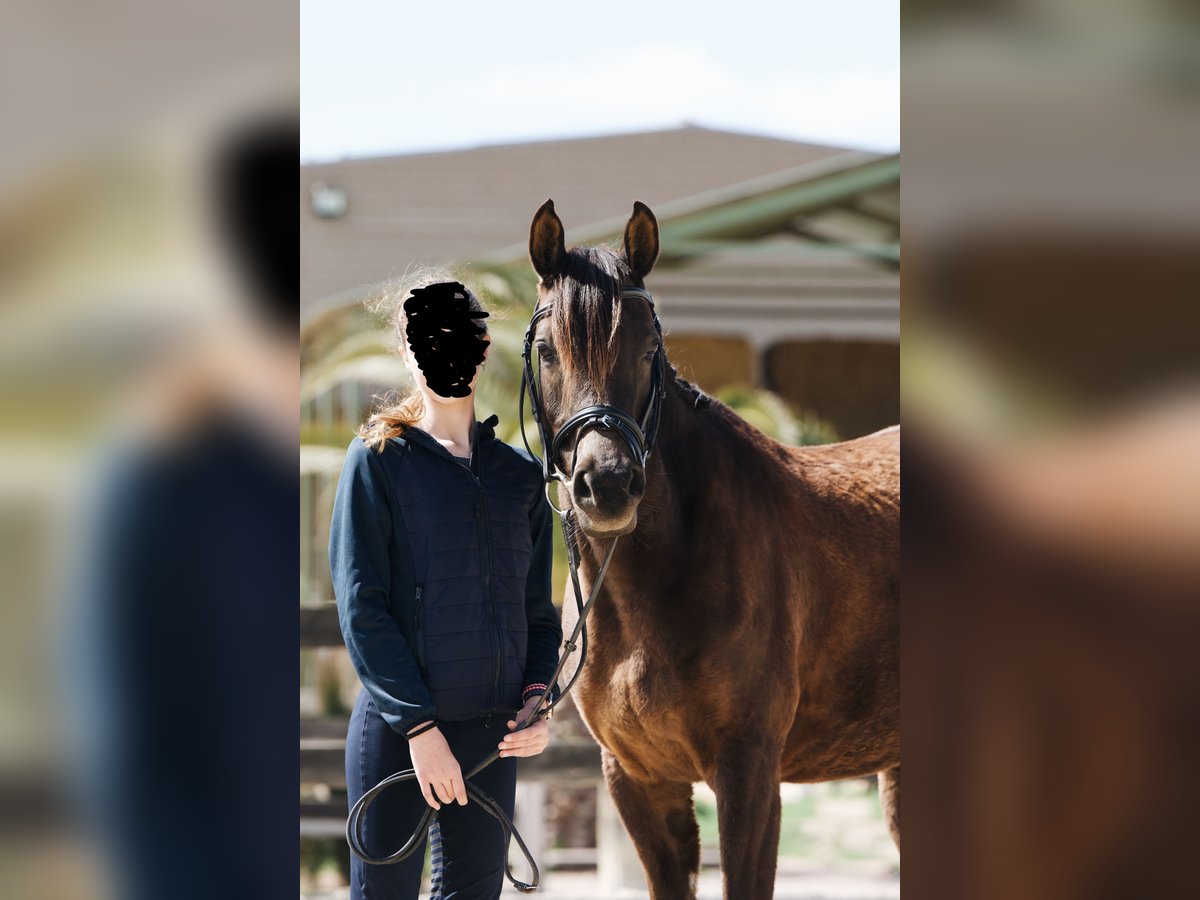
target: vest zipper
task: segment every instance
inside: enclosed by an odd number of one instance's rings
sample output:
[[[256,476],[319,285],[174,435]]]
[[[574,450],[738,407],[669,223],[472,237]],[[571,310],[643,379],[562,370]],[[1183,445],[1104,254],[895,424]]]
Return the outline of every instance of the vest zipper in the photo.
[[[476,516],[483,539],[481,545],[484,554],[483,569],[486,597],[490,607],[496,649],[493,682],[496,695],[494,706],[498,707],[501,701],[503,653],[503,644],[494,595],[491,584],[491,546],[486,493],[481,479],[479,458],[481,454],[481,448],[477,445],[471,459],[472,463],[472,473],[478,493],[476,508]]]
[[[421,629],[422,597],[423,589],[422,585],[418,584],[415,591],[414,622],[415,629],[414,636],[416,643],[416,655],[419,667],[424,674],[425,662],[425,658],[424,641]]]
[[[451,456],[451,461],[456,465],[465,469],[473,479],[477,495],[475,505],[475,515],[477,523],[477,530],[481,537],[481,549],[484,555],[482,567],[486,600],[490,608],[494,640],[496,651],[493,678],[495,697],[494,707],[500,707],[501,701],[503,662],[503,642],[494,595],[491,585],[491,552],[490,531],[488,527],[486,496],[480,473],[480,458],[482,451],[476,428],[475,443],[469,464],[465,464]]]

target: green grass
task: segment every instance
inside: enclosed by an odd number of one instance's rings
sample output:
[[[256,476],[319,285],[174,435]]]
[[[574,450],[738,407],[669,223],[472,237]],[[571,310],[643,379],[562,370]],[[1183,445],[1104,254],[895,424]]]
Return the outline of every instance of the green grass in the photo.
[[[814,848],[816,841],[812,835],[808,833],[805,826],[817,812],[817,800],[809,794],[796,800],[783,803],[781,813],[779,856],[808,856]]]
[[[861,780],[808,786],[800,796],[787,798],[782,804],[780,833],[779,856],[798,858],[833,866],[843,863],[871,862],[892,863],[895,855],[879,806],[877,791],[865,787]],[[706,795],[699,795],[694,799],[702,846],[715,847],[720,844],[715,803]]]
[[[780,856],[803,856],[813,847],[814,839],[805,832],[805,822],[816,812],[817,800],[809,795],[796,800],[784,803],[781,812]],[[717,814],[715,804],[705,798],[697,798],[695,804],[696,814],[699,826],[702,846],[719,846],[719,837]]]

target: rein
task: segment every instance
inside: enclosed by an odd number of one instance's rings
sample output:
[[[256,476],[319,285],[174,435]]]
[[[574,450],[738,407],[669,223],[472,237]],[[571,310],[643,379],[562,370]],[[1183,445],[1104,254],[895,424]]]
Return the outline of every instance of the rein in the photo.
[[[550,497],[550,487],[555,481],[568,486],[573,476],[557,470],[556,460],[562,443],[573,431],[581,435],[588,427],[615,430],[625,440],[632,454],[645,466],[657,435],[665,389],[665,358],[661,328],[650,293],[642,288],[623,288],[621,298],[641,298],[648,301],[660,342],[653,362],[651,392],[640,423],[620,408],[601,404],[583,408],[570,416],[553,436],[544,417],[540,386],[534,377],[532,362],[532,340],[538,322],[549,313],[549,305],[535,309],[525,334],[523,354],[524,372],[520,390],[519,416],[522,439],[527,451],[536,459],[524,429],[524,396],[528,389],[531,412],[537,424],[543,451],[541,461],[546,499],[560,518],[568,554],[569,573],[578,614],[577,622],[548,684],[555,685],[569,657],[578,649],[581,657],[575,673],[558,697],[547,703],[552,688],[542,694],[531,716],[513,732],[524,730],[548,715],[570,691],[583,670],[587,653],[586,619],[599,592],[620,537],[613,537],[585,603],[578,577],[579,553],[574,530],[566,520],[572,509],[559,509]],[[505,875],[518,891],[532,894],[540,885],[540,871],[526,844],[500,804],[469,780],[500,757],[498,748],[463,776],[468,797],[498,821],[505,836]],[[415,769],[407,769],[385,778],[362,795],[349,812],[345,836],[352,852],[367,865],[391,865],[410,857],[423,842],[437,812],[428,806],[406,844],[389,855],[373,856],[366,850],[363,832],[366,813],[380,795],[393,786],[416,778]],[[531,882],[522,882],[513,875],[508,858],[514,837],[532,871]]]

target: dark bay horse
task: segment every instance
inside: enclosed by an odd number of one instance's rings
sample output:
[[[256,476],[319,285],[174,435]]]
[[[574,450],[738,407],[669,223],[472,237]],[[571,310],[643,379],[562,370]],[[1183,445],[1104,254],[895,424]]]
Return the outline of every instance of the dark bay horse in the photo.
[[[574,508],[585,596],[613,535],[622,537],[588,622],[591,649],[574,695],[585,723],[601,746],[606,783],[640,855],[655,900],[694,898],[700,855],[691,784],[706,781],[716,794],[725,898],[759,900],[773,896],[780,823],[779,782],[812,782],[879,774],[885,817],[899,844],[899,430],[894,428],[844,443],[797,449],[772,440],[668,369],[660,430],[645,470],[617,431],[602,427],[582,428],[564,442],[557,463],[571,478],[556,501]],[[533,217],[530,258],[540,279],[538,305],[551,307],[534,332],[545,417],[553,434],[577,409],[606,404],[640,419],[647,403],[659,336],[646,298],[620,296],[624,288],[641,287],[659,255],[658,225],[650,209],[638,202],[624,232],[623,254],[603,247],[565,249],[563,226],[549,200]],[[575,618],[574,602],[566,602],[564,629],[568,634]]]

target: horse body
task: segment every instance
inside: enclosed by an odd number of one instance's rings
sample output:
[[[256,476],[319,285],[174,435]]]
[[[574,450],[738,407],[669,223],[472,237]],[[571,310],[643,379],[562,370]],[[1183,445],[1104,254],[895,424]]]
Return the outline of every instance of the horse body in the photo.
[[[836,445],[790,448],[756,430],[719,402],[708,403],[672,371],[662,409],[661,430],[644,472],[612,477],[645,490],[633,499],[635,524],[622,537],[588,621],[590,650],[574,694],[585,723],[601,746],[606,783],[643,862],[654,899],[692,898],[699,869],[699,835],[692,802],[692,783],[706,781],[716,793],[725,897],[754,900],[773,896],[780,817],[780,781],[812,782],[881,773],[881,797],[898,843],[899,762],[899,431],[895,428]],[[584,475],[617,471],[621,449],[596,429],[572,447],[572,491],[560,490],[560,502],[595,510],[588,522],[620,521],[620,504],[600,509],[600,489],[579,488]],[[578,533],[581,584],[588,593],[612,536],[593,533],[584,523]],[[642,392],[644,379],[595,392],[607,402]],[[567,396],[578,381],[562,375],[556,391]],[[573,627],[574,603],[564,603],[564,632]]]
[[[574,695],[583,719],[604,750],[606,779],[628,822],[653,820],[627,782],[655,788],[674,786],[677,813],[688,817],[692,782],[705,781],[720,794],[730,768],[743,769],[730,787],[745,804],[741,812],[725,809],[721,824],[773,818],[757,845],[721,832],[730,854],[769,860],[772,885],[778,838],[778,783],[841,779],[894,770],[899,766],[898,590],[899,538],[899,430],[894,429],[845,443],[811,448],[788,448],[752,430],[723,406],[697,410],[673,390],[642,507],[651,510],[619,547],[589,620],[590,651]],[[595,576],[607,542],[582,536],[580,577],[586,592]],[[691,838],[663,829],[643,840],[676,848],[685,859]],[[666,868],[656,897],[686,896]],[[771,896],[768,888],[758,894],[736,888],[731,897]],[[565,630],[572,626],[573,604],[564,603]],[[892,772],[884,790],[897,792],[898,772]]]
[[[717,746],[729,732],[771,733],[783,741],[782,762],[785,780],[814,781],[870,774],[898,763],[897,619],[899,466],[898,430],[821,448],[786,448],[761,435],[736,442],[678,441],[669,430],[659,441],[662,455],[678,457],[669,465],[651,460],[645,507],[655,505],[660,492],[665,502],[623,539],[589,623],[593,644],[577,690],[582,713],[599,742],[648,773],[708,781]],[[692,416],[710,419],[707,428],[729,428],[732,413],[720,408],[693,410],[681,402],[670,405],[667,422]],[[584,537],[581,579],[589,587],[607,542]],[[675,746],[673,723],[686,734],[686,750]],[[691,497],[676,481],[694,484]]]

